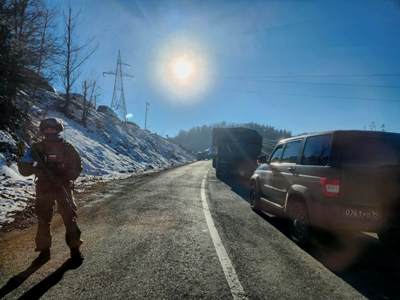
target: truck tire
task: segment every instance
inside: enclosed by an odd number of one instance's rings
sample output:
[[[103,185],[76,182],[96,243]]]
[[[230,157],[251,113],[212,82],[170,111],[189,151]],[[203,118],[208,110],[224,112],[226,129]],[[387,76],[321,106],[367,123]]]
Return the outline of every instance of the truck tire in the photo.
[[[287,213],[290,220],[290,236],[293,241],[300,246],[304,247],[308,245],[310,241],[310,237],[311,233],[308,214],[307,208],[303,199],[295,197],[295,198],[289,199],[289,205]]]

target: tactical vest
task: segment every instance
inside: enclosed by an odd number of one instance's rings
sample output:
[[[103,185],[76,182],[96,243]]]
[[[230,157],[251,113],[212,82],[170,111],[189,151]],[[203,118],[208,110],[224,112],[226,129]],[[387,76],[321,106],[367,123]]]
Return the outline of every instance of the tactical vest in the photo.
[[[43,141],[43,161],[48,169],[53,175],[58,176],[63,176],[65,172],[66,168],[66,162],[67,164],[66,157],[67,159],[66,150],[66,144],[62,141]]]

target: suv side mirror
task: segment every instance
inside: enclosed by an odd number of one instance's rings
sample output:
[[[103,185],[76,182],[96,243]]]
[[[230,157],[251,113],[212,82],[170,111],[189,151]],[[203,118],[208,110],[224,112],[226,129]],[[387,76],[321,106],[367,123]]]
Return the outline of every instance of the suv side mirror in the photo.
[[[260,155],[257,160],[258,165],[259,164],[262,164],[267,163],[267,156],[265,155]]]

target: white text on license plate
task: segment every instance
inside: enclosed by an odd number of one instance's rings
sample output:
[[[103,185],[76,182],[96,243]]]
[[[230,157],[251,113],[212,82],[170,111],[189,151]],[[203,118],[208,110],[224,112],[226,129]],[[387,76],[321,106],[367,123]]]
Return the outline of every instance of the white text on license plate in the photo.
[[[374,210],[364,210],[348,208],[345,211],[345,215],[349,217],[364,218],[371,218],[375,219],[379,217],[379,214]]]

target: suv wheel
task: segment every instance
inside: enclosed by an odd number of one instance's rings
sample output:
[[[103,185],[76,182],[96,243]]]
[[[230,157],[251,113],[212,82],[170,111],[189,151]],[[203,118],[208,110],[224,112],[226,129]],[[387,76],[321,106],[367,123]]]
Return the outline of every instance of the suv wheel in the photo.
[[[307,210],[305,205],[303,201],[299,200],[293,200],[289,205],[288,214],[290,221],[290,236],[298,245],[304,246],[308,244],[310,237],[310,229]]]
[[[400,229],[389,228],[379,233],[378,234],[379,239],[384,245],[384,246],[395,250],[399,250],[400,248]]]

